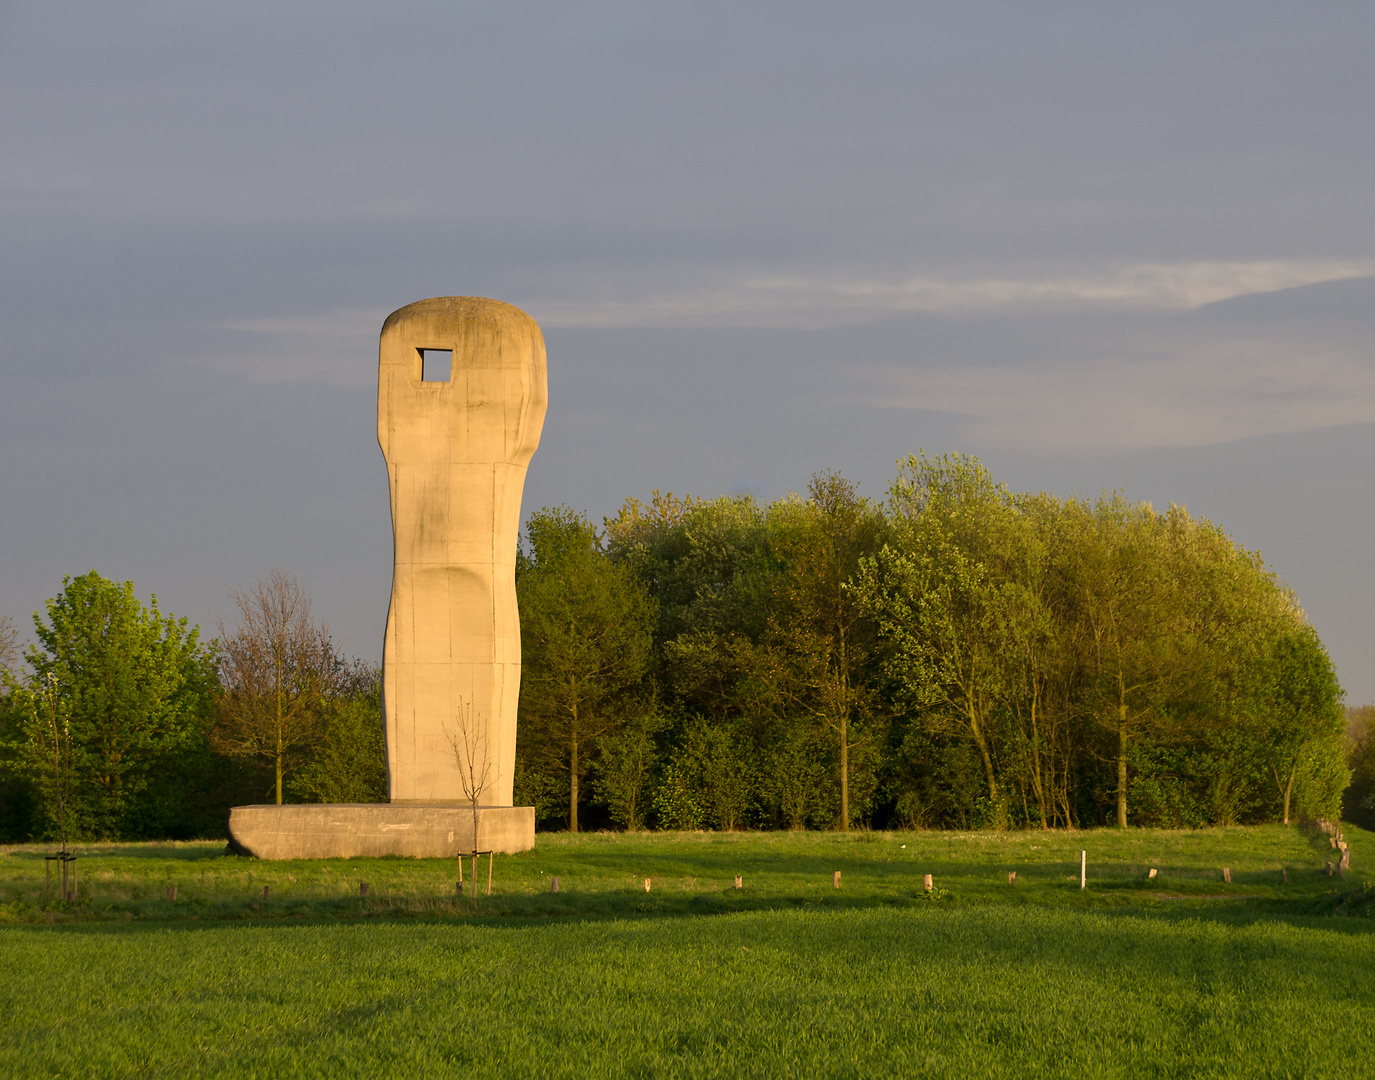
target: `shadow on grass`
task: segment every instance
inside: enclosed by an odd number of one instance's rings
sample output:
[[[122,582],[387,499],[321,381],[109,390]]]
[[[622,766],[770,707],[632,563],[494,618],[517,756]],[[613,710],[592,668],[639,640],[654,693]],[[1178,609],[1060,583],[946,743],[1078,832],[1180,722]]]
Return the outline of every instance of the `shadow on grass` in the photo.
[[[441,925],[515,929],[581,923],[703,919],[722,915],[796,912],[835,913],[879,910],[922,911],[1041,909],[1112,918],[1140,918],[1171,923],[1202,922],[1239,926],[1279,922],[1365,936],[1375,931],[1375,888],[1342,888],[1285,897],[1238,894],[1185,895],[1122,889],[1010,891],[1001,897],[963,896],[957,886],[932,896],[918,891],[869,892],[817,891],[810,894],[784,894],[777,890],[668,891],[646,894],[628,890],[499,895],[478,898],[430,897],[309,898],[305,899],[148,901],[105,904],[47,905],[43,911],[31,911],[0,932],[10,934],[23,929],[47,932],[104,931],[119,933],[236,926],[405,925]]]
[[[727,915],[836,914],[879,911],[909,912],[939,919],[943,915],[985,913],[1000,924],[1016,910],[1044,909],[1062,915],[1178,926],[1211,925],[1238,929],[1275,924],[1368,939],[1375,931],[1375,918],[1371,917],[1368,890],[1365,910],[1343,912],[1342,905],[1363,894],[1359,890],[1342,893],[1315,904],[1311,899],[1180,905],[1088,903],[1081,905],[962,903],[956,899],[934,900],[834,896],[815,899],[722,899],[699,894],[683,901],[627,900],[609,895],[558,898],[499,912],[465,901],[436,901],[427,905],[368,901],[249,905],[230,912],[154,916],[123,920],[103,919],[9,926],[0,934],[97,935],[119,939],[171,932],[224,932],[239,929],[335,928],[360,929],[372,926],[522,931],[554,929],[561,926],[651,922],[680,925],[701,921],[703,932],[709,932],[713,917]],[[1015,937],[997,948],[1015,947]]]

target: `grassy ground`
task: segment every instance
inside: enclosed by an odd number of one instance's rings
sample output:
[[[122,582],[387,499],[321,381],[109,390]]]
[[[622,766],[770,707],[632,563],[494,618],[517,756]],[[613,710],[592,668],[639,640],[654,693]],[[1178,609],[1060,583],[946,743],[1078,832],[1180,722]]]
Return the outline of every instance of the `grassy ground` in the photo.
[[[923,904],[922,875],[930,872],[946,903],[1046,904],[1079,908],[1217,907],[1218,903],[1307,914],[1360,881],[1359,857],[1345,879],[1322,872],[1332,852],[1328,836],[1298,827],[1271,826],[1182,832],[1158,830],[986,833],[830,833],[542,834],[534,851],[494,859],[492,896],[486,896],[487,859],[479,867],[480,897],[457,901],[454,860],[370,859],[267,862],[227,855],[223,843],[79,845],[77,904],[45,903],[44,847],[0,847],[0,922],[196,921],[397,917],[472,918],[623,917],[805,907],[841,908]],[[1346,827],[1354,852],[1375,851],[1375,835]],[[1088,851],[1088,889],[1079,890],[1079,850]],[[178,889],[175,903],[164,898],[172,884]],[[550,880],[558,876],[560,893],[550,892]],[[832,884],[836,870],[843,874],[839,891]],[[1231,869],[1231,884],[1223,882],[1222,868]]]
[[[41,850],[7,848],[1,860],[0,1002],[0,1075],[370,1076],[406,1070],[482,1076],[882,1076],[886,1075],[1355,1076],[1375,1074],[1368,1050],[1375,1036],[1375,920],[1335,914],[1370,915],[1373,893],[1362,885],[1360,852],[1375,851],[1375,834],[1346,829],[1355,853],[1349,881],[1324,875],[1328,838],[1291,827],[1188,832],[941,834],[542,835],[534,852],[496,859],[494,895],[456,900],[453,862],[389,859],[265,864],[225,855],[221,845],[95,845],[81,850],[81,899],[74,905],[44,904]],[[1079,849],[1089,850],[1089,889],[1078,889]],[[942,896],[925,898],[921,874],[932,873]]]

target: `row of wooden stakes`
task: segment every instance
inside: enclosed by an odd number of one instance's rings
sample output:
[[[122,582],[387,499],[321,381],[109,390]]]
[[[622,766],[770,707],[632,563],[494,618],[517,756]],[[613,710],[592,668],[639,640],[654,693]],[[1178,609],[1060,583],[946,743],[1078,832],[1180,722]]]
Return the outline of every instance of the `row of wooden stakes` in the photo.
[[[1350,851],[1347,843],[1334,840],[1334,847],[1339,843],[1342,854],[1340,867],[1343,871],[1349,867]],[[172,885],[165,888],[165,899],[169,902],[176,902],[178,886]],[[923,889],[928,892],[934,889],[933,874],[923,874]],[[550,876],[550,892],[559,893],[561,886],[560,876]],[[370,888],[368,882],[359,882],[359,896],[363,899],[369,898]],[[842,886],[842,871],[836,870],[833,874],[833,887],[839,890]],[[1228,867],[1223,867],[1221,872],[1224,883],[1232,884],[1232,870]],[[743,876],[736,875],[733,882],[734,888],[738,890],[743,889]],[[652,891],[652,878],[645,877],[643,881],[644,890],[647,894]],[[461,869],[456,888],[460,896],[465,889]],[[1016,885],[1017,871],[1008,871],[1008,885]],[[262,901],[270,899],[270,886],[264,885],[262,889]],[[1334,876],[1334,864],[1328,860],[1325,869],[1327,876]],[[1153,867],[1148,870],[1148,879],[1155,880],[1160,872]],[[1280,869],[1281,882],[1288,884],[1288,869]],[[491,895],[492,882],[489,862],[489,875],[487,885],[487,895]]]
[[[560,892],[560,877],[551,875],[550,882],[550,892],[555,893]],[[933,876],[928,873],[923,876],[923,889],[930,892],[933,888]],[[838,870],[833,872],[833,887],[839,889],[842,885],[842,872]],[[735,889],[739,890],[743,889],[743,876],[737,875],[734,879],[733,884]],[[644,890],[647,894],[652,891],[652,878],[643,878]],[[1010,875],[1010,881],[1015,879],[1015,872]]]

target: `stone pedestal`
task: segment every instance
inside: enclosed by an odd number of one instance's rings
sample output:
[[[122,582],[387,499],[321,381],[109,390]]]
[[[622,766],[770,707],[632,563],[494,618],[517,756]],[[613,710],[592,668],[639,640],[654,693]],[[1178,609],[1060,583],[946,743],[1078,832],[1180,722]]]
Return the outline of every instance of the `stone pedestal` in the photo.
[[[475,849],[512,853],[531,849],[535,841],[534,807],[478,807],[476,845],[473,834],[473,810],[469,805],[410,805],[394,804],[344,804],[254,805],[232,808],[229,823],[230,844],[240,853],[268,860],[402,856],[423,858],[452,857]]]

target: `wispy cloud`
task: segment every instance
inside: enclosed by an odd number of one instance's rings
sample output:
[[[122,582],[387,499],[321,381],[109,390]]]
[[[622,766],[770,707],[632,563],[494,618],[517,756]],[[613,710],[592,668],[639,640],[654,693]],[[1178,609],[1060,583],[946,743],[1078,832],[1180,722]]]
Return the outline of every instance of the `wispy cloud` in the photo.
[[[862,396],[874,407],[948,411],[968,417],[972,434],[981,442],[1002,447],[1058,450],[1209,445],[1264,434],[1288,433],[1342,424],[1375,421],[1375,364],[1354,349],[1333,344],[1238,339],[1224,342],[1177,341],[1161,344],[1151,357],[1110,355],[1070,362],[974,366],[950,365],[916,369],[874,368],[866,372],[872,390]]]
[[[933,410],[966,416],[973,436],[987,445],[1065,449],[1185,446],[1375,420],[1375,350],[1359,328],[1325,325],[1318,337],[1312,327],[1190,320],[1179,315],[1215,301],[1375,273],[1375,263],[1329,260],[1136,265],[1103,272],[1060,276],[957,280],[913,279],[897,284],[793,278],[751,279],[736,290],[684,290],[668,300],[526,301],[527,309],[549,327],[757,326],[794,328],[861,323],[884,313],[929,312],[949,317],[939,340],[914,329],[910,349],[887,340],[882,356],[868,352],[864,336],[846,333],[845,356],[831,356],[823,334],[805,357],[778,358],[779,378],[790,378],[814,363],[841,372],[848,393],[878,408]],[[374,380],[376,339],[387,309],[359,307],[315,313],[230,320],[213,325],[209,347],[191,362],[266,382],[314,381],[361,386]],[[1002,329],[988,338],[989,316],[999,316]],[[1083,320],[1091,312],[1120,313],[1118,318]]]
[[[890,279],[830,274],[743,274],[707,275],[707,284],[678,282],[656,289],[653,273],[618,281],[590,275],[569,283],[560,296],[541,299],[531,305],[532,314],[549,326],[826,326],[905,312],[968,314],[1046,310],[1187,310],[1243,295],[1375,274],[1375,260],[1309,260],[1219,261],[1171,264],[1141,263],[1057,274],[978,277],[915,275]]]
[[[296,315],[237,319],[210,324],[207,329],[215,332],[213,347],[187,358],[195,366],[236,373],[258,382],[322,381],[342,385],[358,385],[376,380],[376,342],[384,319],[389,312],[385,307],[359,307]]]

